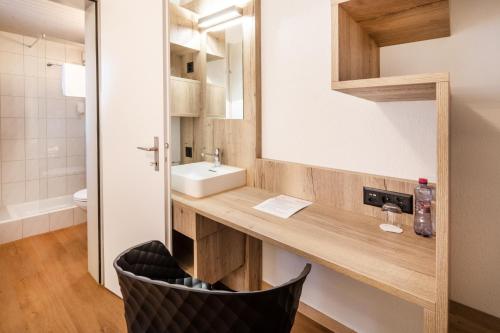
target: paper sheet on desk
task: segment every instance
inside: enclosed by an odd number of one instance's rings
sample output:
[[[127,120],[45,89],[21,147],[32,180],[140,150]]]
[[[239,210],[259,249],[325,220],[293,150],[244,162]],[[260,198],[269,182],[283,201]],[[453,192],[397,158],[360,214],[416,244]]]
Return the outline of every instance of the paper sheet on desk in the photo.
[[[253,208],[258,210],[264,212],[283,218],[288,218],[297,212],[308,206],[312,204],[312,202],[284,195],[279,195],[279,196],[271,198],[253,207]]]

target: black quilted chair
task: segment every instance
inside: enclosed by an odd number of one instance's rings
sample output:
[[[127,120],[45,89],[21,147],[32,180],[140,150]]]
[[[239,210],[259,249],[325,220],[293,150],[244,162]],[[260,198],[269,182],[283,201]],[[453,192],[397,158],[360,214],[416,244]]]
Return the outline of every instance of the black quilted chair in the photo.
[[[270,332],[274,333],[291,332],[298,306],[303,284],[312,267],[308,263],[302,273],[296,278],[278,287],[266,291],[246,292],[236,292],[217,290],[211,285],[192,277],[180,268],[165,246],[160,241],[151,241],[132,248],[122,253],[114,262],[123,296],[128,332],[175,333],[245,333],[250,332],[261,333]]]

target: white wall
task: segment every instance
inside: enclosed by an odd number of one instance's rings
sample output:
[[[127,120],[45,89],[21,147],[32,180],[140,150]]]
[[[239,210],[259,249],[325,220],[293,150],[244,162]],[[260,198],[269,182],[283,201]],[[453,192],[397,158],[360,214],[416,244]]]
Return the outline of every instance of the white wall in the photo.
[[[72,194],[85,187],[85,117],[77,112],[78,106],[85,104],[85,99],[65,97],[62,92],[61,75],[61,66],[47,67],[47,63],[61,64],[65,62],[78,64],[82,63],[83,45],[69,42],[55,42],[41,39],[32,49],[22,44],[32,44],[36,38],[0,31],[0,117],[1,171],[0,178],[1,202],[6,205]]]
[[[482,0],[478,2],[466,0],[451,0],[452,37],[448,38],[383,48],[381,54],[382,61],[381,66],[382,74],[386,75],[414,73],[426,71],[449,71],[451,75],[451,91],[452,95],[451,120],[451,298],[455,300],[494,315],[500,318],[500,209],[499,203],[500,173],[500,78],[500,2],[496,0]]]
[[[329,0],[262,0],[262,66],[263,118],[262,123],[263,157],[376,174],[413,179],[424,176],[435,180],[436,172],[435,102],[374,103],[331,91],[331,17]],[[488,184],[499,184],[498,167],[500,160],[499,153],[489,148],[499,141],[499,70],[494,61],[499,58],[498,40],[500,3],[493,0],[481,1],[482,8],[467,0],[453,0],[451,4],[453,37],[391,48],[382,50],[382,71],[388,75],[451,70],[453,99],[452,117],[452,298],[491,313],[500,315],[499,279],[500,271],[495,263],[500,262],[499,250],[494,241],[498,239],[500,227],[495,225],[500,213],[493,203],[499,197]],[[359,332],[421,332],[422,310],[417,307],[314,264],[303,294],[303,301]],[[283,282],[299,272],[305,261],[301,258],[267,245],[264,249],[264,279],[273,284]],[[402,59],[409,54],[413,55],[409,62]],[[477,222],[485,231],[477,231]],[[477,215],[480,220],[470,220]]]

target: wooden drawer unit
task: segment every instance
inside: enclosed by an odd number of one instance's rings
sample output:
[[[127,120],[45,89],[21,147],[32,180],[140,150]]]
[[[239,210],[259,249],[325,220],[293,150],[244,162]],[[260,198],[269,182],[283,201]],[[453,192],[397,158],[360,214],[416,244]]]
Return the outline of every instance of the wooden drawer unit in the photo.
[[[179,234],[174,234],[173,241],[173,254],[176,258],[183,269],[194,276],[209,283],[214,283],[220,280],[241,266],[245,263],[245,249],[246,235],[240,232],[227,227],[196,213],[196,212],[181,204],[173,202],[173,229]]]
[[[174,202],[173,207],[173,229],[190,238],[196,240],[201,239],[223,228],[223,226],[213,221],[202,216],[198,215],[192,210],[188,207]]]

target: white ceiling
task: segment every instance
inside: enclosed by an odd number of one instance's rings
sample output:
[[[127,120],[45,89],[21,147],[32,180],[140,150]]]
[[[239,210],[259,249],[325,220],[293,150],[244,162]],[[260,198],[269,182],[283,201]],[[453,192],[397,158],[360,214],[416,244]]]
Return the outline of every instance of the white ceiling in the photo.
[[[63,39],[80,43],[84,43],[84,11],[73,7],[47,0],[0,0],[0,30],[31,36],[37,37],[44,33],[49,37]],[[77,4],[77,1],[72,2]]]

